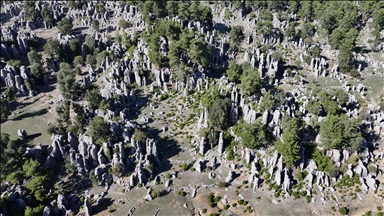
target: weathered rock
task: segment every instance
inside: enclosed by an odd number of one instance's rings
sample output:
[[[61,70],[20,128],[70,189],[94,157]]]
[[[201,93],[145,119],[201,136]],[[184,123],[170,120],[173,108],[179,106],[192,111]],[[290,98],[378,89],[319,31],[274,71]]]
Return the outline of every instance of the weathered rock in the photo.
[[[85,198],[84,203],[84,212],[86,216],[91,216],[92,214],[92,207],[88,200],[88,198]]]
[[[226,177],[225,182],[229,183],[233,181],[234,180],[235,172],[234,171],[230,171],[228,174],[227,179]]]
[[[26,140],[27,139],[27,135],[26,131],[22,129],[23,130],[18,130],[17,134],[18,132],[18,137],[22,140]]]

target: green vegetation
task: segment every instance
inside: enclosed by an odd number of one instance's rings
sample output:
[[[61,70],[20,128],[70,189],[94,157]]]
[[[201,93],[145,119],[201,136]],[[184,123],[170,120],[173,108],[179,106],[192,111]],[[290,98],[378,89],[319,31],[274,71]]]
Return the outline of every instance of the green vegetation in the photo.
[[[347,147],[351,147],[352,151],[359,150],[363,141],[362,135],[360,131],[361,119],[355,119],[357,118],[350,119],[345,115],[338,116],[334,115],[328,115],[320,124],[320,133],[321,137],[326,148],[336,148],[343,149]]]
[[[60,90],[64,98],[68,99],[72,99],[76,97],[77,93],[79,90],[80,86],[76,81],[76,73],[68,63],[60,63],[60,69],[57,74],[57,80],[59,87]]]
[[[282,127],[283,127],[282,140],[277,141],[275,145],[278,152],[283,156],[283,160],[284,162],[288,167],[291,166],[300,159],[300,150],[299,143],[300,139],[299,132],[299,128],[300,124],[299,119],[295,118],[283,118]]]
[[[68,34],[68,35],[72,34],[73,30],[73,23],[72,23],[73,21],[69,18],[63,18],[62,20],[58,22],[58,28],[60,32],[60,33],[64,34]]]
[[[140,129],[135,129],[134,136],[136,140],[142,143],[145,143],[147,138],[148,137],[146,133]]]
[[[256,123],[250,124],[246,123],[243,121],[239,121],[238,124],[233,127],[233,129],[237,136],[239,136],[242,140],[241,142],[243,146],[252,149],[256,148],[260,146],[265,145],[271,140],[271,134],[268,128],[263,124],[259,121],[254,122]]]
[[[92,137],[97,144],[101,144],[104,142],[106,142],[108,137],[107,136],[109,133],[109,125],[107,122],[106,123],[102,117],[96,116],[98,117],[95,117],[90,121],[89,126],[87,132],[88,135]]]

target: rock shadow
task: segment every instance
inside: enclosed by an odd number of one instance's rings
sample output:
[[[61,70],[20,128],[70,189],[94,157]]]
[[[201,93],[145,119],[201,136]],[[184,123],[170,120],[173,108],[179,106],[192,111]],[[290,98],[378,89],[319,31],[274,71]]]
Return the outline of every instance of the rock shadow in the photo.
[[[107,208],[113,204],[113,200],[110,198],[102,198],[98,204],[99,205],[92,206],[92,215],[95,215],[103,211],[109,209]],[[113,213],[114,210],[111,209],[111,213]]]
[[[162,132],[155,128],[147,128],[147,132],[150,138],[152,138],[156,141],[157,145],[158,153],[159,154],[160,166],[155,168],[154,171],[154,176],[158,175],[160,173],[165,172],[171,170],[172,166],[172,165],[169,159],[174,156],[180,153],[182,149],[181,149],[179,144],[175,139],[168,137],[160,137],[160,132]]]
[[[48,111],[45,107],[44,109],[38,110],[39,111],[25,113],[17,117],[11,120],[16,121],[22,120],[26,118],[40,116],[45,114],[49,112]]]

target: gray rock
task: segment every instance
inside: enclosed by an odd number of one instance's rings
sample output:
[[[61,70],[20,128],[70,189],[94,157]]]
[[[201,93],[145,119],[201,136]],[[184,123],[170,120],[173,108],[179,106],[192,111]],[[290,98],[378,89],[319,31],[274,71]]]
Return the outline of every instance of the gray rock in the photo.
[[[20,209],[25,209],[26,208],[26,204],[24,200],[20,198],[19,198],[17,199],[16,200],[16,206]]]
[[[202,137],[199,145],[199,153],[203,155],[204,155],[205,151],[205,137]]]
[[[165,183],[165,187],[169,188],[172,184],[172,180],[170,179],[168,179]]]
[[[49,206],[45,206],[43,212],[42,216],[49,216],[51,211],[51,210]]]
[[[18,137],[22,140],[26,140],[27,138],[27,134],[25,130],[23,129],[19,130],[18,130],[17,134],[18,132]]]
[[[86,216],[91,216],[92,214],[92,207],[88,200],[88,198],[85,198],[84,203],[84,211]]]
[[[218,147],[218,152],[220,156],[221,156],[224,151],[224,143],[223,136],[223,132],[221,132],[219,136]]]
[[[58,209],[62,211],[63,212],[65,212],[66,211],[68,206],[68,202],[66,198],[61,194],[59,194],[57,198],[57,203]]]
[[[234,179],[235,172],[234,171],[230,171],[228,174],[227,179],[226,177],[225,182],[229,183],[233,181]]]

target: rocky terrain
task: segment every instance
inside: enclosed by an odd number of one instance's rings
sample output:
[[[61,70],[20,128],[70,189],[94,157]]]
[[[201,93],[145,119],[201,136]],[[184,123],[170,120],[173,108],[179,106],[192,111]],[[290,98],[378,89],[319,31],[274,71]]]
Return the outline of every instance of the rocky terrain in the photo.
[[[383,207],[384,65],[384,4],[380,2],[312,2],[206,1],[76,1],[5,1],[1,3],[1,128],[0,215],[384,215]]]

